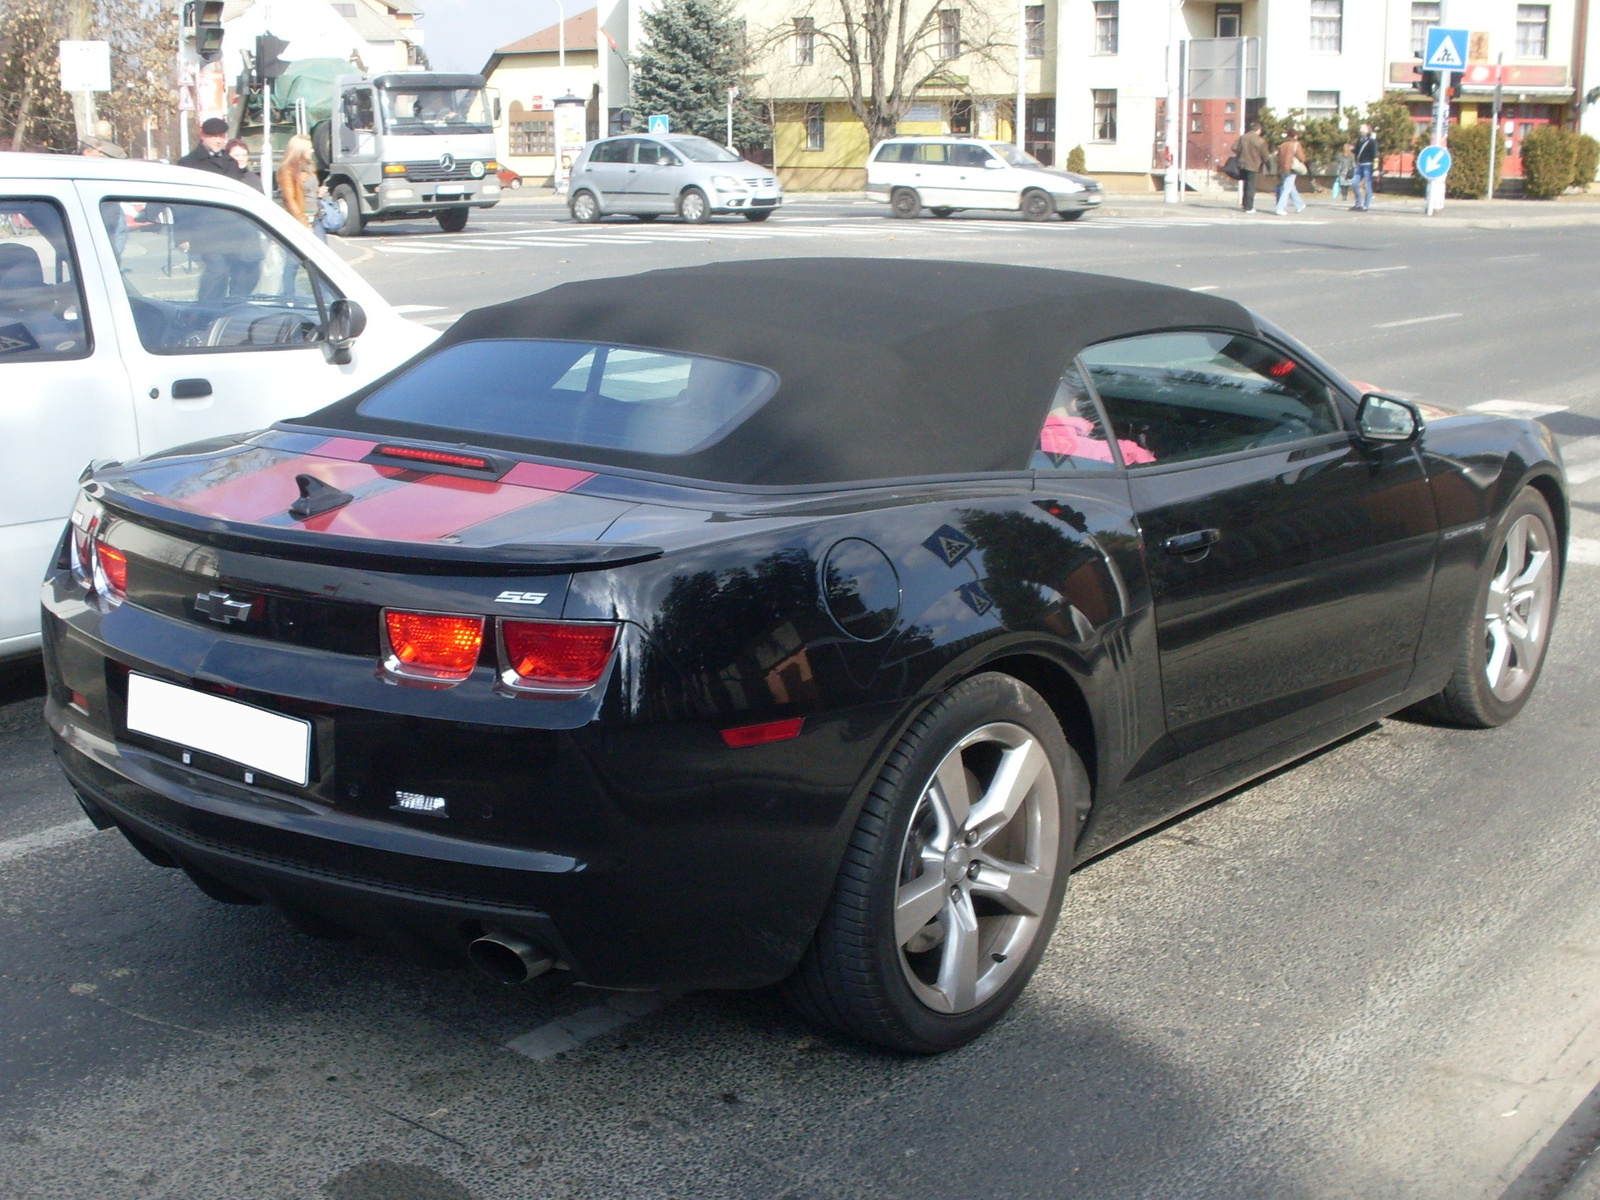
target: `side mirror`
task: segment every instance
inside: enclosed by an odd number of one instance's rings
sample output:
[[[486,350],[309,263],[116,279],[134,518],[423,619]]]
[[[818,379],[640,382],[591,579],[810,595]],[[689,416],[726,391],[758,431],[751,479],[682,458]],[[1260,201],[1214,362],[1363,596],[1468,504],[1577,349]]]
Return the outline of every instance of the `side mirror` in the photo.
[[[348,365],[351,361],[350,347],[366,328],[367,318],[363,308],[355,301],[343,298],[333,300],[329,307],[323,331],[323,342],[328,361],[336,365]]]
[[[500,98],[497,94],[493,100],[493,122],[496,124],[500,123],[502,116],[502,106]]]
[[[1412,403],[1376,392],[1363,395],[1357,413],[1358,432],[1363,439],[1376,442],[1405,442],[1413,439],[1421,433],[1423,422],[1420,412]]]
[[[990,158],[985,161],[984,165],[986,169],[1004,169],[1006,164],[994,158]]]

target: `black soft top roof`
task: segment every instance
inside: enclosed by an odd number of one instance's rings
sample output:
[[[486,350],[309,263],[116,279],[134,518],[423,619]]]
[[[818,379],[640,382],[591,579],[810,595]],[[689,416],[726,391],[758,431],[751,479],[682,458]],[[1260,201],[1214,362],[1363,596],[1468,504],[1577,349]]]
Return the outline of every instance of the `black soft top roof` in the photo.
[[[466,314],[423,355],[472,340],[518,338],[582,340],[683,351],[755,364],[775,370],[782,383],[772,399],[720,441],[695,454],[670,456],[467,435],[476,444],[730,484],[800,485],[1025,469],[1066,364],[1085,346],[1110,338],[1177,326],[1202,326],[1255,333],[1251,315],[1235,302],[1185,290],[1107,276],[1003,265],[870,259],[809,258],[716,264],[564,284],[548,291]],[[303,421],[388,436],[429,436],[415,427],[361,416],[355,409],[376,384]]]

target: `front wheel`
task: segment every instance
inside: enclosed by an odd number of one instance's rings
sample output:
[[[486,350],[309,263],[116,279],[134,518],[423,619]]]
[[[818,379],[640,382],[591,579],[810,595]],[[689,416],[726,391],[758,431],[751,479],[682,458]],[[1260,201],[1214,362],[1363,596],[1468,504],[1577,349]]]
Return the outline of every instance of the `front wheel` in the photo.
[[[815,1023],[874,1044],[911,1053],[935,1053],[955,1048],[980,1035],[1004,1015],[1028,982],[1047,944],[1057,918],[1079,820],[1089,804],[1088,776],[1040,694],[1006,674],[985,673],[961,682],[933,701],[904,734],[872,787],[846,850],[831,902],[800,965],[783,987],[797,1011]]]
[[[451,233],[463,231],[467,226],[470,210],[464,207],[455,207],[440,211],[435,216],[442,231]]]
[[[913,218],[917,216],[922,207],[920,198],[916,192],[907,188],[901,188],[894,191],[891,197],[890,204],[891,211],[894,216],[900,218]]]
[[[1076,221],[1081,219],[1085,214],[1086,210],[1079,209],[1077,210],[1062,211],[1058,214],[1063,221]]]
[[[595,223],[600,220],[602,213],[599,203],[593,193],[586,190],[581,190],[573,194],[569,204],[569,210],[572,217],[577,223]]]
[[[697,188],[689,188],[681,195],[679,203],[679,215],[686,223],[703,224],[710,220],[711,207],[705,193]]]
[[[1054,201],[1048,193],[1038,190],[1031,190],[1023,194],[1021,201],[1021,212],[1025,219],[1032,221],[1045,221],[1056,211]]]
[[[743,214],[748,221],[757,223],[766,221],[772,214],[772,210],[768,209],[767,210],[747,211]]]
[[[1444,691],[1419,706],[1419,714],[1468,727],[1489,728],[1505,724],[1517,715],[1531,696],[1541,670],[1556,611],[1560,582],[1560,555],[1554,519],[1543,496],[1532,486],[1524,488],[1512,501],[1499,522],[1486,559],[1486,569],[1460,638],[1456,668]]]
[[[334,186],[331,196],[341,213],[342,221],[340,228],[334,232],[346,237],[359,236],[363,231],[364,224],[359,201],[356,191],[350,184],[341,182]]]

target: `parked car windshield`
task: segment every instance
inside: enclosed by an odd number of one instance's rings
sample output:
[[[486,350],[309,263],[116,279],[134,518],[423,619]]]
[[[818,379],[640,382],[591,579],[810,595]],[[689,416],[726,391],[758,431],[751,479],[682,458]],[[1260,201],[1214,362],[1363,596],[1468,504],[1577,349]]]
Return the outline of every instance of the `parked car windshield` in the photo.
[[[665,455],[687,454],[712,445],[766,403],[777,390],[779,377],[765,368],[692,354],[598,343],[533,339],[497,339],[461,342],[428,356],[363,399],[356,410],[362,417],[420,425],[458,441],[460,433],[483,433],[505,438]]]
[[[443,131],[462,132],[481,127],[485,130],[492,129],[492,116],[483,90],[475,88],[427,87],[411,89],[380,89],[387,127],[397,132],[409,133]]]
[[[696,136],[671,139],[671,145],[692,161],[709,163],[722,162],[743,162],[739,155],[708,139]]]
[[[1042,163],[1034,157],[1010,143],[1000,142],[990,142],[989,146],[995,153],[1011,166],[1025,168],[1046,169]]]

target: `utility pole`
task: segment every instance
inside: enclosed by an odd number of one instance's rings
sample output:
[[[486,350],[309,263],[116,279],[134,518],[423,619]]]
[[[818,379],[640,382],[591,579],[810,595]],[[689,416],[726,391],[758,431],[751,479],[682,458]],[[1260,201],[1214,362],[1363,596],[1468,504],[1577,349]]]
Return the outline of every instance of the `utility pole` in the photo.
[[[1432,139],[1432,144],[1436,146],[1446,146],[1448,138],[1450,72],[1439,70],[1436,74],[1437,81]],[[1443,208],[1446,185],[1444,177],[1428,180],[1426,194],[1426,215],[1432,215]]]
[[[734,101],[739,95],[739,87],[728,87],[727,92],[727,116],[726,127],[727,131],[726,146],[731,152],[734,147],[734,120],[733,113]]]
[[[92,92],[86,89],[73,94],[73,107],[76,132],[81,146],[84,139],[94,135],[96,114]],[[85,42],[92,37],[93,0],[73,0],[71,16],[71,39]]]
[[[1167,79],[1166,108],[1164,128],[1165,157],[1163,198],[1165,203],[1176,204],[1179,200],[1178,182],[1174,149],[1181,135],[1178,88],[1180,70],[1178,56],[1182,0],[1168,0]]]
[[[1504,55],[1502,51],[1497,57],[1496,82],[1492,107],[1492,133],[1489,147],[1488,168],[1488,184],[1484,199],[1492,199],[1495,185],[1496,165],[1497,154],[1503,143],[1503,137],[1500,125],[1503,93],[1503,65]]]
[[[1017,0],[1017,23],[1018,32],[1016,62],[1016,85],[1014,131],[1015,145],[1019,151],[1025,151],[1026,131],[1026,99],[1027,27],[1026,12],[1028,0]]]

